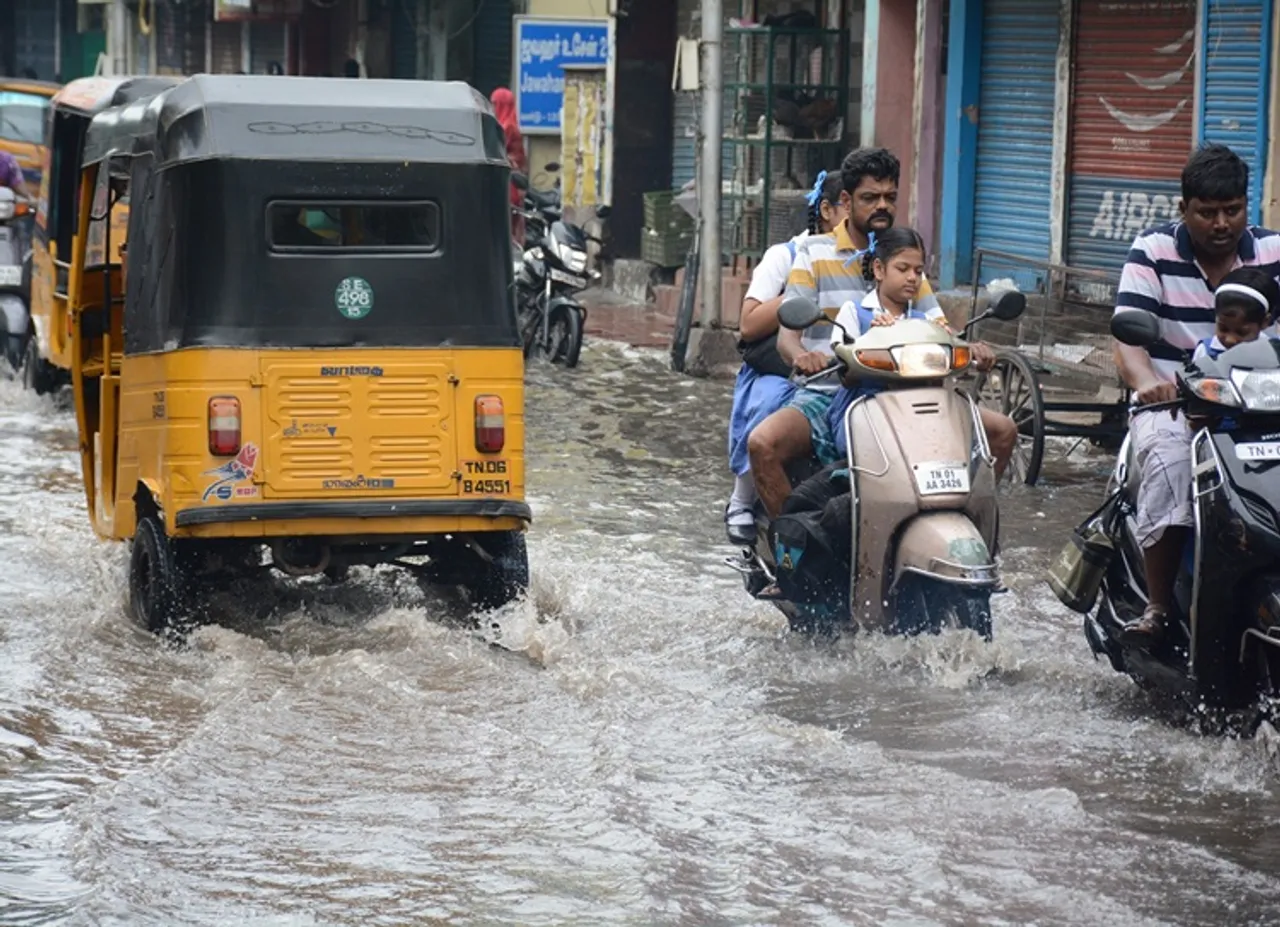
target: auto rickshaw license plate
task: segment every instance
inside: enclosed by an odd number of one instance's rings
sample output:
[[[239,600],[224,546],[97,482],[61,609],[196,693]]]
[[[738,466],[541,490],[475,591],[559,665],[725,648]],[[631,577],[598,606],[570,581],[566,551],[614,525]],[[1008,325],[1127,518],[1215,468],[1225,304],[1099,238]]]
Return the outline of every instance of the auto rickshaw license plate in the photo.
[[[21,285],[22,277],[22,266],[0,266],[0,286],[8,287]]]
[[[967,493],[970,489],[968,466],[961,462],[930,462],[913,466],[920,496],[953,493]]]

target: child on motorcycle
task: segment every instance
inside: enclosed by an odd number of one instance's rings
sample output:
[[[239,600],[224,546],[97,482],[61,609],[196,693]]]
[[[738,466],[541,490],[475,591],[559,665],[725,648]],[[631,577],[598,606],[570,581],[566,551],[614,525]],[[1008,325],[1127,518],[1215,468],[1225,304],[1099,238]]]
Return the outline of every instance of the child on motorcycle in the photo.
[[[1276,314],[1280,309],[1280,286],[1272,276],[1257,267],[1241,267],[1229,273],[1215,291],[1215,333],[1212,337],[1204,339],[1197,345],[1193,357],[1199,359],[1206,356],[1214,360],[1224,351],[1241,343],[1257,340],[1275,320]],[[1276,334],[1272,332],[1269,337],[1275,338]]]
[[[778,311],[795,254],[795,243],[806,236],[827,234],[845,218],[845,209],[839,204],[843,178],[839,172],[829,173],[822,171],[808,197],[808,229],[790,241],[777,244],[768,249],[752,275],[752,281],[745,298],[739,326],[741,338],[739,348],[744,360],[735,384],[728,440],[729,462],[735,477],[734,489],[725,511],[726,531],[731,543],[745,545],[753,543],[756,533],[754,507],[757,498],[747,451],[747,440],[753,428],[788,401],[795,388],[789,378],[791,371],[777,353]]]

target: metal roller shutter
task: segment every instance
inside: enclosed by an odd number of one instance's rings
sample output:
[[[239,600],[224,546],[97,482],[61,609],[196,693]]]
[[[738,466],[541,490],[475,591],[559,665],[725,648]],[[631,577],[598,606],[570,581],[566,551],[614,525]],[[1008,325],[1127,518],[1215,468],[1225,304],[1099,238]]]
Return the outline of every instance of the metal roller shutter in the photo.
[[[1154,16],[1151,0],[1082,0],[1077,10],[1068,160],[1069,197],[1066,259],[1070,265],[1118,272],[1134,238],[1145,229],[1176,217],[1181,172],[1192,146],[1195,75],[1195,0],[1162,0]]]
[[[1268,65],[1271,59],[1271,27],[1272,5],[1270,0],[1205,0],[1203,7],[1204,62],[1201,92],[1202,107],[1199,134],[1203,141],[1226,144],[1246,160],[1250,168],[1249,215],[1251,223],[1261,222],[1261,200],[1267,156],[1269,93]]]
[[[233,74],[243,70],[242,31],[242,22],[215,22],[210,24],[212,39],[210,72],[217,74]]]
[[[287,28],[284,22],[253,22],[249,24],[250,34],[250,74],[268,74],[267,67],[270,62],[277,62],[283,70],[287,64],[286,41]]]
[[[400,79],[417,79],[416,0],[395,0],[392,11],[392,33],[393,77]]]
[[[55,75],[57,5],[46,0],[17,0],[13,13],[14,37],[14,61],[17,74],[21,74],[26,68],[31,68],[40,80],[53,80]]]
[[[986,0],[984,7],[974,219],[974,247],[1005,252],[1043,261],[1050,258],[1051,190],[1054,123],[1055,63],[1059,44],[1060,0]]]

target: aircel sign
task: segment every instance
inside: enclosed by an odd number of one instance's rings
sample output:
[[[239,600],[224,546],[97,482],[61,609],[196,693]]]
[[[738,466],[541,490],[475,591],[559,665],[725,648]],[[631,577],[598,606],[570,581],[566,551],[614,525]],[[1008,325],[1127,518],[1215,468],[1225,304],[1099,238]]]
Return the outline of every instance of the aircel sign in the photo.
[[[609,26],[607,20],[564,20],[517,16],[514,21],[515,100],[521,133],[559,135],[564,88],[564,66],[569,65],[607,65],[609,58]]]

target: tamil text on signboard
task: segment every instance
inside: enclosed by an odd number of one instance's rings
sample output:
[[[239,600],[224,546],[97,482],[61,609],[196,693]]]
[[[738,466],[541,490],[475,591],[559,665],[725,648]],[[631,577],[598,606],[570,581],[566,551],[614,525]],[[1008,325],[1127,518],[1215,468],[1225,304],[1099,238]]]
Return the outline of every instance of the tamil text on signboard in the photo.
[[[607,65],[609,54],[609,28],[606,20],[561,20],[515,17],[515,92],[520,129],[527,134],[556,134],[560,132],[564,85],[564,66],[569,65]]]

